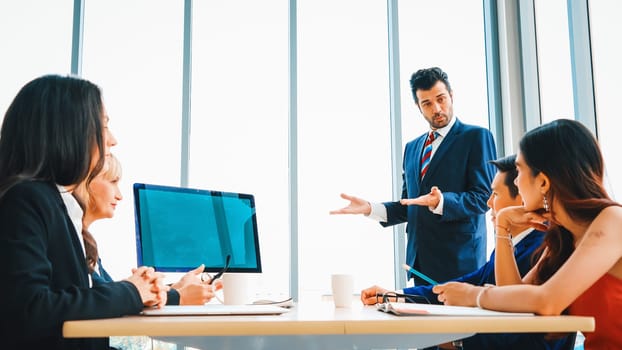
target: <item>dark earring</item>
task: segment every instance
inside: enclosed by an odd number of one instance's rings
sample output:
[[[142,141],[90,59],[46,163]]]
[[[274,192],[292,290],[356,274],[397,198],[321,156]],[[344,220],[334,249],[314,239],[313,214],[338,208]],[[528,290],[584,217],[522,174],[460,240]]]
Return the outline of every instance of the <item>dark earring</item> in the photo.
[[[543,195],[543,207],[545,211],[545,212],[549,212],[549,206],[548,201],[545,195]]]

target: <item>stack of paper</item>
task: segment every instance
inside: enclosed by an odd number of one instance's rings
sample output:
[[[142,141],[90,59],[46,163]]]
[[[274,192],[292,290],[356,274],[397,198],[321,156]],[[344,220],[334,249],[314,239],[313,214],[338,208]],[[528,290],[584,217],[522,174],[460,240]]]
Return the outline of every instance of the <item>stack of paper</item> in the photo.
[[[377,304],[377,310],[402,316],[442,315],[445,316],[533,316],[533,313],[526,313],[504,312],[481,309],[476,307],[453,306],[430,304],[411,303],[391,302]]]

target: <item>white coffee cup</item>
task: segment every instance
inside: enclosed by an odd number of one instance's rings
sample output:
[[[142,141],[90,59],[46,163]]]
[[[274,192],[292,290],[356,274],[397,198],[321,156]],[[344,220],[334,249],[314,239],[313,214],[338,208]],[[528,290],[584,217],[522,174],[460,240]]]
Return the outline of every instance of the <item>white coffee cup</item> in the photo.
[[[333,300],[336,307],[345,308],[351,307],[353,296],[354,285],[353,276],[349,274],[332,274],[331,277],[331,284],[333,296]]]
[[[224,304],[229,305],[240,305],[248,303],[248,278],[247,274],[243,273],[225,273],[222,278],[223,282],[223,288]]]

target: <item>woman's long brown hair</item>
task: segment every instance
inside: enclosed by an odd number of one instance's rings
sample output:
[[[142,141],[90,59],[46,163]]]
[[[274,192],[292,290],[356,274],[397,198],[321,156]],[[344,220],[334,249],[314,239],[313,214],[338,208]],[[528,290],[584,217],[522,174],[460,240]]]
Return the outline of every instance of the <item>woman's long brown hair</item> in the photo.
[[[82,233],[86,258],[86,262],[89,273],[94,272],[97,263],[99,259],[97,242],[94,237],[87,228],[83,224]],[[79,204],[86,216],[88,208],[92,201],[92,197],[89,186],[92,181],[97,175],[86,180],[75,189],[72,194]],[[107,163],[107,168],[103,174],[100,174],[107,180],[111,180],[118,177],[121,178],[121,165],[118,159],[113,155],[111,155]]]
[[[607,207],[620,204],[611,199],[603,186],[604,172],[604,162],[598,143],[590,131],[577,120],[559,119],[536,128],[525,134],[520,142],[520,153],[534,176],[542,172],[550,179],[550,191],[545,195],[554,219],[555,207],[554,203],[560,203],[571,219],[583,224],[590,224],[600,212]],[[535,284],[542,284],[552,276],[565,262],[574,250],[575,243],[572,234],[563,227],[552,224],[545,237],[542,245],[535,254],[545,254],[536,269]]]

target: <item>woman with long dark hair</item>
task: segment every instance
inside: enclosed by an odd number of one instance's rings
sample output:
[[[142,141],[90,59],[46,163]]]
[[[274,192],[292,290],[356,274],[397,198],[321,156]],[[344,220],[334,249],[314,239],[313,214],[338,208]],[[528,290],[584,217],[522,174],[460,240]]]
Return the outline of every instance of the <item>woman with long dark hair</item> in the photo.
[[[62,337],[63,322],[67,320],[105,318],[139,313],[145,306],[165,304],[166,296],[161,274],[145,267],[138,268],[124,281],[91,287],[81,232],[82,211],[71,193],[78,184],[84,181],[88,182],[106,166],[106,157],[117,142],[106,126],[108,122],[99,87],[84,79],[54,75],[48,75],[30,81],[19,91],[6,112],[0,132],[0,277],[2,284],[0,291],[0,337],[3,349],[108,349],[108,339],[66,339]]]
[[[610,198],[604,187],[604,163],[597,141],[587,128],[577,121],[561,119],[543,125],[526,133],[521,140],[516,163],[518,174],[516,182],[523,200],[523,206],[505,208],[496,215],[496,272],[498,287],[478,287],[465,284],[452,283],[436,286],[434,290],[445,304],[478,306],[482,308],[505,311],[532,312],[542,315],[557,315],[563,313],[596,317],[595,332],[586,332],[585,349],[622,349],[622,319],[619,315],[622,305],[622,207]],[[548,230],[541,249],[542,255],[532,270],[522,279],[517,275],[508,232],[513,226],[526,223],[536,228]]]

